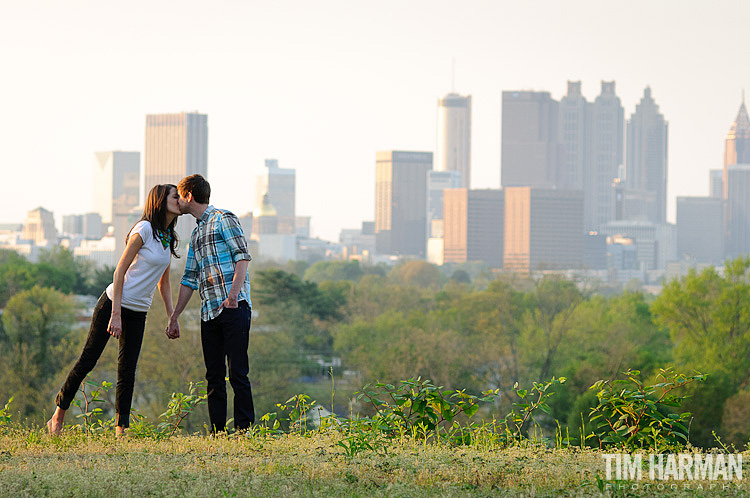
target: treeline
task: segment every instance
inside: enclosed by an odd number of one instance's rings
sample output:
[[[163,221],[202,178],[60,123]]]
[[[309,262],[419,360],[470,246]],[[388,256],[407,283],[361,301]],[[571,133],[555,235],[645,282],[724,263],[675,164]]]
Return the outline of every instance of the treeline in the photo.
[[[693,385],[683,408],[695,415],[690,424],[690,441],[699,446],[715,446],[714,430],[723,440],[743,447],[750,434],[750,259],[730,261],[722,275],[711,269],[670,282],[656,299],[638,291],[602,296],[593,282],[577,282],[551,274],[532,279],[511,275],[495,275],[485,268],[469,265],[446,271],[423,261],[409,261],[393,268],[360,266],[357,262],[290,263],[280,268],[254,262],[252,278],[254,317],[250,348],[251,374],[258,415],[275,410],[275,405],[302,391],[342,415],[368,409],[353,402],[354,392],[366,382],[392,382],[419,376],[451,389],[465,389],[471,393],[500,388],[499,402],[485,409],[483,417],[503,416],[516,400],[513,386],[564,376],[569,380],[557,388],[548,418],[541,421],[550,431],[559,424],[574,439],[597,400],[589,387],[598,379],[615,379],[629,368],[641,370],[643,378],[654,377],[659,368],[673,366],[676,371],[709,373],[708,381]],[[69,294],[85,292],[71,283],[88,282],[90,294],[99,295],[112,276],[98,280],[60,249],[34,265],[10,253],[0,253],[0,296],[4,296],[0,336],[0,404],[15,395],[14,408],[37,424],[52,412],[55,392],[79,352],[89,324],[75,318],[79,312]],[[134,406],[144,416],[156,418],[164,410],[170,394],[204,377],[199,331],[199,303],[196,295],[181,321],[182,339],[170,342],[162,333],[167,320],[158,296],[150,313],[137,375]],[[110,345],[90,378],[96,382],[116,379],[116,345]],[[199,430],[207,416],[200,411],[189,422],[188,429]],[[343,360],[330,371],[325,366],[335,357]],[[180,269],[174,267],[173,285],[179,284]],[[50,277],[66,271],[64,279]]]

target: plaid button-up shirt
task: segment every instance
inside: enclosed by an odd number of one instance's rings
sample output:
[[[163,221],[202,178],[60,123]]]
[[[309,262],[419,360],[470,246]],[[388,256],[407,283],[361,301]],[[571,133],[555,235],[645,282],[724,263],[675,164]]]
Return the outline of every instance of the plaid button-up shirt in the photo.
[[[201,319],[207,321],[216,318],[221,312],[220,305],[228,297],[234,276],[236,262],[243,260],[251,260],[243,230],[236,215],[228,211],[208,206],[192,233],[185,269],[181,284],[199,291],[202,302]],[[251,306],[249,277],[246,273],[245,281],[237,300],[244,300]]]

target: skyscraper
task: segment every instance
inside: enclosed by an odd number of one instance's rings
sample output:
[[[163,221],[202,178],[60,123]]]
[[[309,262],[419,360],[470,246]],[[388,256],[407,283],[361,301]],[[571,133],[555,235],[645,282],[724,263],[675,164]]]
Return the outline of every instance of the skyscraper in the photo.
[[[504,267],[512,271],[526,273],[541,269],[569,269],[582,267],[584,250],[583,221],[583,195],[581,191],[571,190],[540,189],[525,187],[511,187],[505,189],[504,255],[503,262]]]
[[[615,92],[615,82],[602,81],[600,94],[591,105],[591,118],[590,158],[583,179],[584,203],[584,231],[598,231],[603,224],[613,220],[615,216],[615,190],[612,184],[618,176],[619,167],[623,162],[623,133],[624,111],[619,98]]]
[[[441,227],[443,219],[443,194],[445,189],[454,188],[460,188],[462,184],[462,179],[460,171],[429,171],[427,177],[427,232],[428,238],[441,238],[443,231]]]
[[[444,262],[460,263],[476,261],[481,261],[493,268],[503,268],[504,193],[502,190],[484,189],[472,190],[464,188],[444,190]]]
[[[723,169],[711,169],[709,172],[709,196],[712,197],[722,199],[724,198],[723,189]]]
[[[555,188],[558,184],[560,158],[563,150],[559,140],[558,125],[559,127],[558,102],[552,99],[549,92],[515,91],[504,91],[502,95],[501,170],[501,183],[502,187],[527,186],[545,188]]]
[[[728,195],[726,202],[727,221],[725,225],[727,229],[727,236],[726,255],[730,260],[750,253],[750,164],[735,164],[728,166]]]
[[[461,187],[470,188],[471,158],[471,96],[463,96],[451,93],[438,100],[437,125],[437,147],[435,171],[457,171],[461,173]]]
[[[268,201],[276,210],[278,217],[278,233],[289,234],[295,233],[295,205],[296,173],[295,169],[289,169],[279,168],[277,159],[265,159],[266,173],[256,176],[256,203],[259,207],[263,203],[264,196],[268,195]]]
[[[651,95],[651,88],[647,87],[641,100],[627,124],[627,149],[626,182],[629,191],[646,193],[641,197],[653,200],[645,205],[645,219],[654,223],[665,223],[667,207],[667,163],[668,125]]]
[[[676,198],[677,257],[681,259],[687,256],[699,263],[721,264],[724,257],[724,245],[723,224],[724,200],[720,197],[689,197],[681,196]]]
[[[23,225],[22,234],[22,238],[33,241],[35,245],[43,245],[52,246],[57,244],[57,231],[54,222],[54,216],[52,212],[40,207],[28,212],[26,219]]]
[[[193,174],[200,174],[207,178],[207,150],[208,138],[207,115],[203,114],[182,112],[178,114],[168,114],[146,115],[144,177],[144,197],[154,185],[169,183],[176,185],[183,177]],[[177,227],[177,232],[182,246],[188,243],[194,224],[188,217],[179,217]]]
[[[728,178],[728,167],[732,165],[741,164],[750,164],[750,119],[745,104],[743,91],[743,99],[736,118],[729,131],[725,140],[725,148],[723,174],[723,197],[727,200],[729,187]]]
[[[140,186],[140,152],[107,151],[95,153],[94,182],[93,198],[94,202],[94,211],[100,214],[103,223],[112,223],[114,215],[128,212],[139,204]]]
[[[377,251],[382,254],[391,254],[425,256],[427,236],[426,230],[427,224],[426,208],[427,204],[427,172],[433,169],[433,154],[429,152],[381,151],[376,153],[376,184],[375,227]]]
[[[563,148],[558,186],[562,188],[583,190],[583,177],[589,168],[591,151],[590,128],[590,105],[583,96],[581,92],[581,82],[567,81],[567,93],[560,101],[560,111],[559,138]]]

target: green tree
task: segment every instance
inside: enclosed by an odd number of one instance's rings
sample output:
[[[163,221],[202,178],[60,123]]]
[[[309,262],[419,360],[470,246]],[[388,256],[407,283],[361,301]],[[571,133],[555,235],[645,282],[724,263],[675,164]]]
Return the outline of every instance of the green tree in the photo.
[[[93,268],[86,283],[86,290],[85,294],[97,296],[101,294],[113,280],[113,278],[115,267],[107,265],[101,267]]]
[[[54,289],[35,286],[29,290],[19,292],[9,300],[2,314],[2,320],[5,333],[5,343],[0,351],[0,364],[4,365],[0,372],[0,397],[7,398],[16,394],[22,413],[27,416],[38,415],[46,406],[50,406],[63,370],[75,355],[76,339],[70,336],[74,325],[76,307],[71,298]]]
[[[34,265],[24,258],[13,251],[7,250],[0,250],[0,309],[4,306],[12,296],[21,291],[31,288],[36,281],[36,277]]]
[[[281,328],[291,333],[298,341],[301,347],[324,353],[330,353],[332,342],[328,326],[330,322],[334,322],[341,319],[345,302],[343,288],[337,285],[319,286],[312,282],[302,280],[295,275],[278,269],[270,269],[257,272],[254,284],[254,304],[259,312],[262,324]]]
[[[392,269],[388,276],[393,282],[405,285],[431,289],[435,291],[439,290],[445,279],[438,267],[433,264],[420,260],[413,260],[401,264]]]
[[[305,273],[303,280],[313,282],[320,284],[325,281],[339,281],[344,280],[353,281],[357,281],[363,274],[358,261],[319,261],[310,266]]]
[[[571,436],[578,437],[582,414],[587,422],[590,407],[595,405],[595,397],[589,389],[592,384],[601,379],[614,380],[622,377],[622,372],[632,368],[640,370],[645,379],[652,377],[658,370],[671,362],[671,343],[668,332],[654,323],[649,305],[643,293],[626,293],[609,298],[596,296],[581,303],[573,314],[573,326],[568,333],[568,339],[561,344],[552,369],[555,375],[565,376],[568,380],[551,402],[554,416],[567,423]]]
[[[685,277],[669,282],[652,306],[657,322],[668,329],[674,343],[674,359],[677,369],[687,372],[698,371],[709,374],[708,380],[692,389],[692,397],[684,405],[696,416],[691,435],[698,444],[712,444],[712,429],[719,427],[722,434],[724,407],[726,400],[735,395],[750,379],[750,281],[750,258],[744,257],[726,263],[723,277],[712,268],[707,268],[699,273],[692,271]]]

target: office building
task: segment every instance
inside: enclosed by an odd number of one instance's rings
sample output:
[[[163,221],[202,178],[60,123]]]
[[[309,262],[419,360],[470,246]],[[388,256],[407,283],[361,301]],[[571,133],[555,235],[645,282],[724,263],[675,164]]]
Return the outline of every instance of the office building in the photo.
[[[93,181],[93,199],[94,211],[100,214],[102,222],[108,224],[112,223],[114,215],[118,213],[124,213],[139,205],[140,185],[140,152],[107,151],[95,153],[95,160]]]
[[[726,206],[727,222],[726,255],[730,260],[742,256],[746,256],[750,251],[750,164],[737,164],[728,166],[728,184]]]
[[[558,111],[559,103],[552,99],[549,92],[517,91],[503,91],[502,96],[501,170],[501,185],[505,187],[526,186],[541,188],[554,188],[558,185],[559,167],[563,149],[559,141],[559,120]]]
[[[599,230],[600,226],[615,219],[615,192],[613,184],[619,175],[619,168],[623,161],[623,135],[624,111],[619,98],[615,92],[615,82],[602,82],[600,94],[591,105],[590,124],[590,158],[587,163],[588,171],[584,171],[583,185],[584,197],[584,227],[586,232]]]
[[[443,228],[443,191],[446,189],[461,188],[462,182],[460,171],[429,171],[427,175],[427,232],[429,238],[442,238]]]
[[[623,157],[623,127],[624,113],[620,100],[615,94],[615,82],[601,82],[601,94],[592,102],[588,102],[581,93],[581,81],[568,81],[567,94],[562,98],[559,108],[559,139],[562,150],[557,188],[576,190],[582,190],[584,194],[584,229],[586,233],[597,231],[602,224],[617,218],[617,202],[624,197],[624,188],[618,184]],[[618,199],[616,190],[619,186],[621,191]]]
[[[54,216],[52,212],[40,207],[29,211],[23,225],[22,234],[22,239],[30,241],[39,246],[51,246],[57,244],[57,231],[54,222]]]
[[[667,161],[668,125],[651,95],[651,88],[647,87],[641,100],[627,124],[627,151],[626,180],[628,189],[632,191],[648,193],[645,197],[653,200],[646,205],[646,220],[656,223],[665,223],[667,207]]]
[[[444,253],[443,262],[448,263],[460,263],[480,261],[493,268],[503,268],[504,210],[505,212],[504,191],[488,189],[474,190],[460,188],[444,190]]]
[[[265,159],[266,172],[256,177],[256,202],[260,201],[264,195],[268,195],[269,202],[275,208],[278,218],[278,227],[279,233],[294,234],[296,227],[295,191],[296,187],[296,170],[280,168],[276,159]]]
[[[270,197],[267,193],[263,198],[262,204],[255,209],[252,214],[252,219],[253,227],[251,236],[251,240],[257,242],[258,256],[263,259],[275,261],[281,263],[291,260],[297,259],[297,236],[293,233],[280,233],[279,228],[279,217],[277,211],[270,201]]]
[[[709,172],[709,196],[711,197],[723,199],[723,169],[711,169]]]
[[[311,235],[311,216],[295,216],[295,234],[300,237],[305,238],[309,238]]]
[[[577,269],[583,266],[584,245],[583,228],[583,195],[581,191],[571,190],[540,189],[527,187],[511,187],[505,189],[504,267],[516,272],[529,273],[533,271],[551,269]]]
[[[438,100],[437,123],[437,148],[435,166],[435,170],[440,172],[449,171],[456,171],[460,173],[461,183],[458,187],[470,188],[471,162],[471,96],[463,96],[451,93]]]
[[[62,217],[63,226],[62,233],[66,235],[79,235],[89,240],[101,239],[104,234],[104,225],[99,212],[80,215],[66,215]]]
[[[591,152],[590,148],[591,144],[590,135],[591,107],[581,92],[581,81],[567,81],[567,93],[561,100],[559,108],[560,123],[559,128],[559,140],[563,147],[558,187],[582,191],[584,174],[589,170]]]
[[[144,200],[152,187],[159,184],[177,184],[183,177],[194,174],[200,174],[207,179],[207,156],[208,136],[207,115],[203,114],[182,112],[177,114],[163,114],[147,115],[146,120],[144,160]],[[188,215],[178,218],[177,231],[181,246],[187,245],[195,223]]]
[[[381,151],[376,153],[375,219],[376,250],[381,254],[425,256],[427,239],[427,172],[433,169],[433,154],[429,152]]]
[[[601,233],[608,237],[621,237],[633,240],[637,250],[638,267],[646,271],[655,270],[665,270],[668,263],[677,260],[677,252],[676,248],[677,240],[676,226],[672,224],[664,224],[635,220],[621,220],[610,222],[602,226]]]
[[[724,237],[723,226],[724,202],[721,197],[692,197],[681,196],[676,198],[677,259],[688,259],[698,263],[707,263],[718,265],[724,260]]]

